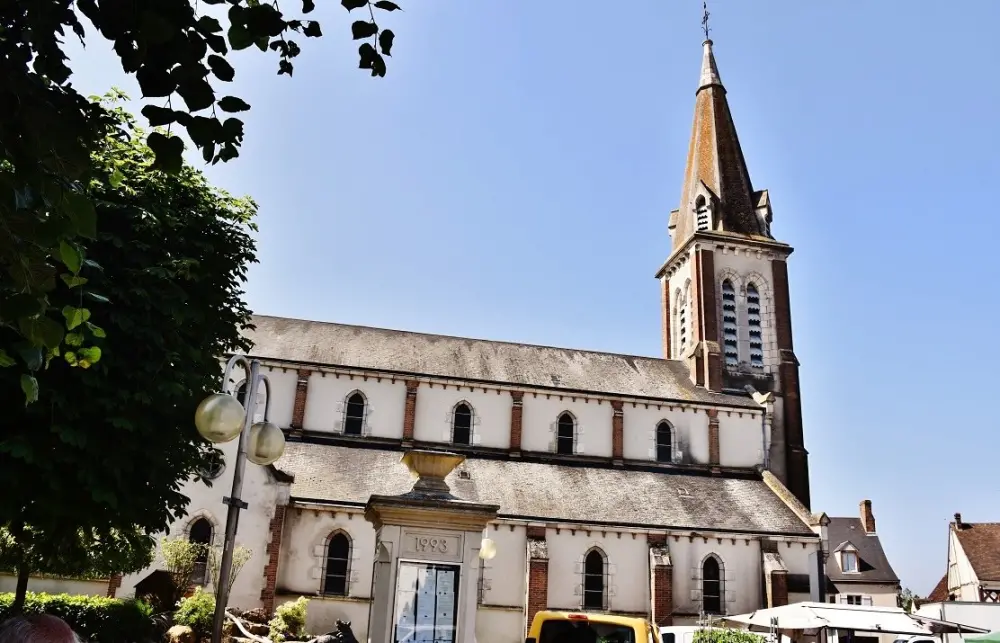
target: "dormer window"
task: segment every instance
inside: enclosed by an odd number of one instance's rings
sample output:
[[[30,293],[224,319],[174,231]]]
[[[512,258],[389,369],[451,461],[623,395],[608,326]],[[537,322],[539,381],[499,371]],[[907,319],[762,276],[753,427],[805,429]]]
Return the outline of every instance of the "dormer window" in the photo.
[[[844,573],[857,573],[859,570],[857,551],[842,551],[840,554],[841,568]]]

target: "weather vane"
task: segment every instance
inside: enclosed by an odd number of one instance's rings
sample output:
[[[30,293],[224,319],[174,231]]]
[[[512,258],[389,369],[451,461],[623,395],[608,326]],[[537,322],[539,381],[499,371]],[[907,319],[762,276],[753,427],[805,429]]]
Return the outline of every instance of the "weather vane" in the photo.
[[[702,27],[705,34],[705,39],[708,40],[710,28],[709,27],[709,20],[710,14],[707,8],[707,1],[703,1],[703,17],[701,21]]]

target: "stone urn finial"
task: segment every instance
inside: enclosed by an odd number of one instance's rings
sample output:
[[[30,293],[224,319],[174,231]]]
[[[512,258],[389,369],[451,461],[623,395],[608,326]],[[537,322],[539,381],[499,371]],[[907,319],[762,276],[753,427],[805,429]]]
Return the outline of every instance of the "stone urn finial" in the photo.
[[[401,462],[406,465],[410,472],[416,479],[411,491],[436,494],[450,494],[450,489],[444,479],[467,458],[463,455],[450,452],[423,450],[411,450],[402,455]]]

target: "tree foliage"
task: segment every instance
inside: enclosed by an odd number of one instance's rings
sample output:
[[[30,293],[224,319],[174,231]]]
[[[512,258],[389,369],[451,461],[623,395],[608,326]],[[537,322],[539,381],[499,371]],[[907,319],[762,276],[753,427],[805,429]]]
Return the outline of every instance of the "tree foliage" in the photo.
[[[108,332],[87,339],[107,357],[87,369],[71,368],[67,353],[82,354],[71,340],[40,374],[39,402],[25,407],[17,389],[17,369],[0,369],[0,408],[4,409],[0,459],[0,527],[7,529],[12,549],[62,559],[62,549],[86,534],[83,544],[105,543],[123,536],[137,549],[153,547],[147,535],[164,531],[170,522],[183,513],[188,500],[181,492],[182,482],[211,466],[221,454],[197,436],[192,417],[198,402],[218,387],[220,356],[250,346],[240,332],[249,323],[250,312],[242,301],[242,285],[256,249],[250,234],[256,207],[252,200],[233,197],[212,187],[200,173],[187,166],[171,177],[152,168],[153,152],[145,145],[144,134],[120,107],[108,107],[117,127],[92,158],[93,174],[84,191],[98,213],[94,238],[81,249],[97,263],[80,268],[87,287],[114,303],[96,306]],[[61,282],[48,295],[55,307],[80,306],[79,290]],[[15,330],[0,326],[0,343],[16,341]]]
[[[77,349],[68,364],[86,369],[102,357],[88,343],[100,332],[81,326],[92,317],[87,303],[108,301],[88,285],[80,270],[90,265],[84,248],[96,238],[98,212],[88,187],[99,168],[92,167],[92,157],[116,123],[115,116],[74,90],[63,40],[74,35],[84,42],[84,23],[89,21],[98,37],[111,42],[125,72],[134,75],[148,103],[141,109],[150,126],[168,128],[148,134],[154,167],[172,173],[181,173],[184,142],[175,132],[182,127],[208,163],[237,158],[245,127],[238,115],[251,106],[220,88],[235,78],[230,52],[256,47],[278,55],[278,74],[293,75],[293,60],[301,51],[295,37],[321,37],[319,22],[304,18],[315,9],[315,0],[301,0],[301,15],[286,15],[275,0],[34,0],[0,3],[0,204],[0,325],[9,330],[0,346],[0,367],[22,366],[16,385],[29,403],[38,399],[38,372],[44,367],[46,354],[63,347],[67,331],[84,336],[86,354]],[[359,41],[359,66],[378,78],[385,75],[394,40],[393,31],[379,28],[375,15],[396,11],[400,6],[387,0],[340,0],[345,10],[360,12],[351,27],[352,39]],[[63,285],[76,290],[70,310],[55,305],[54,298]],[[102,180],[115,184],[129,178],[121,168]]]
[[[253,554],[252,550],[244,546],[236,546],[233,551],[233,555],[226,590],[226,596],[230,595],[234,583],[238,575],[246,564],[251,559]],[[211,546],[208,552],[208,568],[213,586],[219,587],[223,548],[220,546]]]
[[[196,571],[200,554],[205,546],[201,544],[192,542],[184,538],[165,538],[160,539],[160,553],[165,569],[171,578],[173,595],[168,603],[175,606],[190,586]]]
[[[765,643],[765,638],[757,634],[744,630],[740,630],[724,628],[708,628],[696,630],[693,639],[693,643]]]

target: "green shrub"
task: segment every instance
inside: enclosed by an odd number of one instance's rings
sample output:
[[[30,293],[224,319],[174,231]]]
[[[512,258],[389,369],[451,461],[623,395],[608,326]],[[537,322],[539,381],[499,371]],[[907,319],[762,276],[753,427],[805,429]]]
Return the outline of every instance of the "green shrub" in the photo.
[[[280,643],[289,638],[305,638],[305,625],[308,602],[307,597],[301,596],[295,601],[289,601],[277,607],[274,618],[269,622],[270,628],[269,637],[276,643]]]
[[[215,595],[203,591],[201,587],[197,587],[192,595],[181,600],[178,608],[174,615],[174,623],[190,627],[198,638],[206,637],[211,635],[214,617],[215,605]]]
[[[98,596],[35,593],[27,592],[23,611],[27,614],[50,614],[63,619],[82,639],[98,643],[137,643],[149,640],[153,633],[152,608],[143,601],[115,599]],[[14,593],[0,594],[0,623],[10,616],[10,608],[14,598]]]
[[[765,638],[759,635],[745,630],[727,629],[703,629],[695,632],[693,639],[693,643],[765,643]]]

